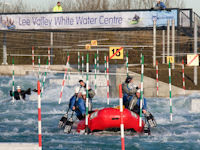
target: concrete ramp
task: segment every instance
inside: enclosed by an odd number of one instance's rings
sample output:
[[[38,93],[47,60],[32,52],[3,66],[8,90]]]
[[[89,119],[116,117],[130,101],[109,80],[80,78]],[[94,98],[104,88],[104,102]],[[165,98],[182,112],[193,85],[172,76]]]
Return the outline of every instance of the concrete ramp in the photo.
[[[39,148],[38,143],[0,143],[0,150],[39,150]]]
[[[191,102],[191,112],[194,113],[200,113],[200,108],[199,110],[200,106],[200,99],[192,99]]]

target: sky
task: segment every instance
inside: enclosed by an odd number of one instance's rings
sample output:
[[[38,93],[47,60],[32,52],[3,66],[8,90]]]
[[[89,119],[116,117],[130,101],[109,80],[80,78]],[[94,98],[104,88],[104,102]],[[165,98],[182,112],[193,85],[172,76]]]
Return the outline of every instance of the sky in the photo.
[[[56,6],[56,4],[58,0],[21,0],[27,5],[25,6],[31,7],[30,11],[31,10],[35,8],[46,9],[44,10],[48,11],[47,6],[53,7],[55,4]],[[200,0],[184,0],[185,2],[185,7],[188,8],[193,8],[193,9],[196,13],[200,15]],[[19,0],[0,0],[0,2],[4,2],[9,3],[17,2]],[[61,2],[67,1],[69,0],[61,0]]]
[[[187,8],[193,8],[194,11],[199,15],[200,15],[200,0],[184,0],[185,2],[186,9]]]

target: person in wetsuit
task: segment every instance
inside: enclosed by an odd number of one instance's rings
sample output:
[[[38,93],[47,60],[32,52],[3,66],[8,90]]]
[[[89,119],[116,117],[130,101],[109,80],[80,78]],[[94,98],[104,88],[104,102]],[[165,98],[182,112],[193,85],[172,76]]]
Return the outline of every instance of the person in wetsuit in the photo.
[[[19,86],[17,86],[17,91],[14,91],[14,99],[17,100],[25,100],[26,99],[26,95],[31,95],[31,89],[30,88],[26,90],[21,90],[21,87]],[[13,96],[13,92],[11,90],[10,92],[10,96],[12,97]]]
[[[147,110],[147,105],[146,98],[143,98],[142,108],[142,112],[147,120],[151,128],[152,127],[156,127],[157,125],[156,121],[155,120],[153,115],[148,111]],[[130,110],[138,114],[139,116],[140,112],[140,101],[141,97],[140,90],[139,88],[135,94],[136,95],[132,101],[134,101],[135,104],[134,105],[130,105]]]

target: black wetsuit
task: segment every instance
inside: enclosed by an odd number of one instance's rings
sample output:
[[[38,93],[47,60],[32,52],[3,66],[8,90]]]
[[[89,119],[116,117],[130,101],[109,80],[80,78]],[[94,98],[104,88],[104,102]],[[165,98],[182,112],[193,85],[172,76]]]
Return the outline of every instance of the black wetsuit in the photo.
[[[23,90],[21,90],[20,94],[18,91],[14,91],[14,96],[15,100],[21,100],[23,99],[24,101],[26,97],[26,94],[30,95],[31,94],[31,90],[29,87],[29,89],[25,91]],[[10,92],[10,96],[13,96],[13,94],[11,90]],[[22,99],[21,99],[21,98],[22,98]]]

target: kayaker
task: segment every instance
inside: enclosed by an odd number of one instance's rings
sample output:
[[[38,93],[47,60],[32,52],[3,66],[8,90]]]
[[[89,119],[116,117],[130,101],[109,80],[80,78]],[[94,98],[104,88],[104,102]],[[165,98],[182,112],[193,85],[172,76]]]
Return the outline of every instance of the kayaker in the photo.
[[[129,105],[131,101],[132,100],[134,99],[136,91],[138,91],[136,90],[140,88],[138,87],[137,86],[133,84],[133,77],[129,76],[128,75],[125,81],[122,85],[123,99],[123,103],[125,106],[125,108],[129,108]]]
[[[14,91],[14,96],[15,100],[25,100],[26,99],[26,95],[31,95],[31,88],[30,88],[26,90],[21,90],[21,87],[19,86],[18,85],[16,89],[18,90],[16,91]],[[11,90],[10,92],[10,96],[12,97],[13,96],[13,92]]]

